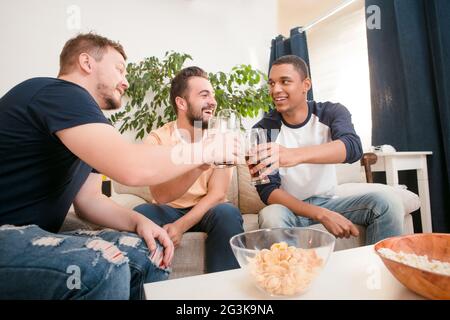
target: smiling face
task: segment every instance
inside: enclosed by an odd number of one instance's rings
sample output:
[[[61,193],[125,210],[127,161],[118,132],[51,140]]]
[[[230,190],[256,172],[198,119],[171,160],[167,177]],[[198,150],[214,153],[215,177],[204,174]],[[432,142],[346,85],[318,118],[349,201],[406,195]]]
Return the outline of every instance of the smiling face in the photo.
[[[183,111],[190,124],[194,126],[195,121],[202,121],[202,129],[206,129],[208,125],[208,121],[214,114],[217,104],[217,103],[214,97],[214,90],[209,80],[202,77],[191,77],[188,81],[187,93],[184,99],[186,103],[183,109],[179,108],[179,116],[181,111]]]
[[[268,84],[269,86],[270,94],[278,112],[283,113],[288,113],[296,110],[306,103],[307,93],[311,86],[310,78],[303,78],[303,75],[298,72],[292,64],[281,64],[277,65],[273,65],[270,71]]]
[[[121,99],[129,85],[129,84],[126,78],[126,72],[125,61],[122,55],[117,51],[112,48],[108,48],[101,60],[95,63],[96,79],[97,84],[95,96],[98,97],[101,109],[108,110],[117,109],[121,107]]]

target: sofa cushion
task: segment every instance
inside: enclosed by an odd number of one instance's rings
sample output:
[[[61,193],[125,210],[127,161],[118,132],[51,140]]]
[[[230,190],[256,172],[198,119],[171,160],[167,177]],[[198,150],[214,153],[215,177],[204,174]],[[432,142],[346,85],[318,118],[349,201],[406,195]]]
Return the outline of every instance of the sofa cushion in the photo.
[[[238,178],[239,198],[239,208],[242,214],[255,214],[259,212],[265,205],[260,199],[255,187],[251,184],[250,175],[247,165],[237,165]]]
[[[124,207],[132,209],[138,205],[148,203],[144,199],[135,195],[131,194],[114,194],[113,199],[116,203]]]
[[[258,218],[258,214],[247,214],[243,215],[243,225],[244,231],[251,231],[259,229]]]
[[[206,273],[205,254],[205,241],[207,234],[203,232],[188,232],[183,234],[180,244],[176,249],[172,263],[173,269],[168,279],[174,279],[188,276],[192,276]]]
[[[361,166],[359,161],[349,164],[344,163],[335,165],[336,171],[336,176],[338,185],[346,183],[362,183],[366,182],[365,173],[362,166]]]
[[[146,202],[151,203],[153,199],[153,198],[150,192],[149,187],[132,187],[124,185],[116,181],[112,181],[113,192],[116,194],[129,194],[134,195],[145,200]]]
[[[393,187],[388,185],[376,183],[345,183],[337,186],[336,191],[336,195],[343,197],[373,192],[377,192],[382,191],[391,193],[394,192],[401,200],[403,204],[405,210],[404,215],[407,215],[415,211],[420,208],[420,200],[418,196],[414,193],[408,190],[404,189],[400,187]]]

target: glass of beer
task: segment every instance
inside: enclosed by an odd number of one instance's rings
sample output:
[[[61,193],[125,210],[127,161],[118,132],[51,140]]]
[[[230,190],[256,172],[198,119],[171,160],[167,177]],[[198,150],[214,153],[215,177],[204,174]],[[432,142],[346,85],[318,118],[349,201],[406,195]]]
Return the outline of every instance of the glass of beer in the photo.
[[[245,139],[245,159],[249,169],[250,170],[266,158],[260,153],[254,152],[259,144],[263,144],[267,142],[267,139],[265,130],[258,128],[252,128],[254,129],[247,130],[244,135]],[[260,178],[261,170],[252,174],[251,175],[251,181],[252,185],[258,185],[270,183],[269,177]]]
[[[240,116],[237,112],[231,109],[225,109],[218,111],[215,117],[211,117],[208,122],[208,128],[207,135],[212,136],[217,134],[221,134],[234,133],[237,135],[239,134],[241,126]],[[218,168],[222,168],[231,167],[236,164],[232,162],[223,162],[221,163],[213,163]],[[222,146],[226,148],[230,146]]]

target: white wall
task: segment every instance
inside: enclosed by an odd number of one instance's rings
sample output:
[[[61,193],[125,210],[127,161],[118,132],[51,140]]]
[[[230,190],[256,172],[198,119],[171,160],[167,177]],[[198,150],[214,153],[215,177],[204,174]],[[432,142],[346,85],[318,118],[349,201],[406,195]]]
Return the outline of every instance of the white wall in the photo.
[[[208,71],[228,71],[236,64],[248,63],[257,68],[267,72],[270,49],[270,42],[277,32],[277,11],[276,0],[165,0],[132,0],[128,1],[108,0],[15,0],[2,3],[0,13],[0,38],[1,48],[0,71],[0,97],[16,84],[28,78],[38,76],[57,76],[59,60],[59,54],[65,42],[76,33],[92,30],[122,43],[130,61],[137,61],[145,57],[154,55],[161,58],[168,49],[193,55],[194,63]]]

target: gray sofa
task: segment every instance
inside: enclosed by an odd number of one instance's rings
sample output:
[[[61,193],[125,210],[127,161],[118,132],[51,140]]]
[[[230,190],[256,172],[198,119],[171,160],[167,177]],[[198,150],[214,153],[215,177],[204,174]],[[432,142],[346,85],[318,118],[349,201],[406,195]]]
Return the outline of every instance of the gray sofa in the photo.
[[[418,196],[410,191],[381,184],[370,184],[365,182],[365,176],[359,162],[350,165],[346,164],[337,165],[338,186],[336,191],[338,196],[344,196],[383,190],[394,192],[401,197],[405,211],[398,213],[404,215],[404,234],[414,233],[411,214],[421,206]],[[228,192],[228,200],[238,207],[243,215],[244,227],[246,231],[258,229],[258,221],[257,214],[264,205],[261,201],[255,189],[250,183],[250,177],[247,167],[240,165],[235,168],[231,185]],[[172,268],[171,279],[201,274],[205,273],[205,244],[206,234],[201,232],[189,232],[184,234],[180,246],[176,249]],[[152,198],[148,187],[128,187],[113,181],[112,199],[123,206],[132,208],[141,203],[151,202]],[[95,229],[96,227],[79,219],[72,210],[67,216],[61,231],[80,229]],[[359,237],[347,239],[337,239],[335,250],[346,249],[364,245],[365,232],[364,227],[358,226],[360,230]],[[313,227],[325,230],[322,225],[318,224]]]

